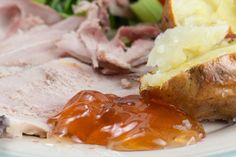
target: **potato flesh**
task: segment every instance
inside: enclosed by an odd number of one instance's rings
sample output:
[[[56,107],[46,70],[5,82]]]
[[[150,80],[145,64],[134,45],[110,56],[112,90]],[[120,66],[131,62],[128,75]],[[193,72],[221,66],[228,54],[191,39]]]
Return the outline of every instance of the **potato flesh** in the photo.
[[[171,7],[173,12],[175,24],[178,26],[181,25],[181,26],[192,25],[196,26],[197,25],[215,25],[221,23],[226,23],[230,26],[233,33],[236,33],[236,1],[234,0],[172,0],[172,5]]]
[[[230,45],[222,46],[219,48],[217,48],[205,54],[188,61],[177,68],[170,70],[166,72],[157,71],[153,74],[145,74],[141,80],[141,88],[140,86],[141,91],[146,90],[153,87],[161,87],[163,83],[164,83],[180,73],[190,69],[190,68],[203,63],[207,62],[224,55],[231,54],[236,52],[236,43],[231,43]]]
[[[224,39],[227,34],[229,29],[228,25],[221,25],[217,26],[182,26],[176,27],[172,29],[169,29],[165,32],[157,37],[155,41],[155,45],[148,57],[148,65],[153,67],[158,66],[158,70],[163,72],[175,68],[189,60],[193,58],[201,55],[218,46]]]
[[[177,29],[183,27],[188,27],[188,29],[183,33],[171,34],[177,37],[172,37],[174,40],[170,38],[162,39],[161,42],[156,39],[155,47],[150,54],[148,61],[148,65],[153,67],[157,66],[159,68],[152,73],[147,74],[142,78],[141,83],[141,90],[147,90],[152,87],[160,87],[166,82],[173,77],[180,73],[190,69],[195,66],[214,59],[218,57],[236,52],[236,42],[230,43],[223,39],[226,36],[222,37],[225,31],[226,30],[221,28],[221,32],[216,29],[213,29],[206,31],[205,30],[189,33],[189,27],[215,27],[226,25],[228,25],[230,30],[234,33],[236,33],[236,0],[170,0],[171,7],[174,18],[174,23],[178,26],[173,29]],[[172,43],[176,42],[176,39],[181,40],[181,43],[177,42],[174,46]],[[213,33],[209,37],[209,32]],[[189,36],[185,36],[185,34],[189,34]],[[225,45],[221,43],[227,43]],[[163,52],[160,51],[161,48]],[[163,47],[163,43],[165,44]]]

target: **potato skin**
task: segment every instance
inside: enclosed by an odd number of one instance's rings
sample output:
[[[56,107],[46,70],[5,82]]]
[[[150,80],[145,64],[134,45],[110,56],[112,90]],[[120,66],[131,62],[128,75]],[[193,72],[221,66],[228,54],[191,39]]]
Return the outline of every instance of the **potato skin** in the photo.
[[[200,120],[214,120],[218,119],[229,120],[236,117],[236,53],[228,55],[226,55],[215,59],[209,62],[198,65],[193,67],[189,70],[185,71],[172,78],[163,84],[162,87],[148,87],[140,93],[146,98],[157,98],[163,100],[176,106],[191,115]]]
[[[166,0],[166,2],[163,9],[162,18],[160,25],[161,30],[164,31],[169,28],[172,28],[176,26],[176,23],[174,17],[173,11],[171,5],[172,7],[172,0]]]

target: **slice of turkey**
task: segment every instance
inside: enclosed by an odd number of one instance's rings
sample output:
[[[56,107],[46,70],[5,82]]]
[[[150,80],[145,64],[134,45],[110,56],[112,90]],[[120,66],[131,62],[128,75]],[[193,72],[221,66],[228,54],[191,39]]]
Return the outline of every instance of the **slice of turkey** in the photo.
[[[58,30],[49,30],[45,28],[44,29],[20,34],[14,36],[8,39],[1,42],[0,45],[0,78],[12,75],[25,69],[30,68],[37,65],[42,64],[51,60],[56,59],[60,57],[64,54],[64,51],[58,50],[54,44],[59,38],[60,38],[63,33],[62,31]]]
[[[29,31],[19,33],[7,39],[0,42],[0,78],[4,77],[9,76],[16,73],[31,67],[34,66],[45,63],[51,60],[60,58],[60,57],[65,55],[65,51],[56,47],[55,42],[59,40],[64,33],[77,29],[83,20],[83,18],[77,17],[72,17],[57,23],[52,26],[39,26]]]
[[[22,30],[27,31],[36,26],[45,24],[47,25],[51,25],[61,20],[62,18],[58,13],[49,7],[45,5],[42,5],[31,0],[1,0],[0,3],[0,40],[6,39],[7,38],[15,34],[18,30]]]
[[[5,124],[5,129],[1,125],[2,130],[6,130],[3,136],[14,137],[22,136],[22,134],[35,135],[42,137],[46,137],[47,133],[50,129],[46,122],[49,117],[54,115],[60,111],[68,100],[80,90],[97,90],[106,93],[111,93],[119,95],[136,94],[138,93],[138,89],[136,85],[129,89],[123,89],[121,86],[121,79],[128,77],[124,76],[105,76],[94,72],[93,68],[74,59],[70,58],[64,58],[49,62],[39,66],[37,66],[23,72],[15,74],[15,75],[0,79],[0,116],[4,116],[6,125]]]

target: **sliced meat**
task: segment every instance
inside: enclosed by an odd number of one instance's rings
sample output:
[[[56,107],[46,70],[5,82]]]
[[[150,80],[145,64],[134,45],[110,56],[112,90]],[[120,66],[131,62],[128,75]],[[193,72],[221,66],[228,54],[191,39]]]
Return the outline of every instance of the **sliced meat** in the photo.
[[[99,47],[100,44],[108,42],[107,38],[106,37],[102,31],[102,29],[98,23],[99,22],[95,19],[96,20],[88,20],[82,23],[82,24],[80,27],[77,32],[78,36],[78,37],[87,50],[91,58],[94,68],[98,68],[99,66],[98,64],[97,55]]]
[[[14,5],[0,5],[0,40],[6,38],[8,35],[9,37],[11,33],[16,31],[15,29],[15,25],[17,24],[20,17],[20,12],[19,8],[18,8]]]
[[[40,17],[36,16],[29,14],[31,15],[26,16],[28,17],[21,18],[21,22],[20,20],[19,23],[15,25],[15,27],[10,33],[9,31],[9,36],[20,30],[23,31],[27,31],[35,27],[40,25],[44,25],[45,23]]]
[[[41,47],[50,45],[60,38],[65,32],[60,30],[54,30],[47,28],[41,28],[43,29],[31,31],[26,33],[20,33],[8,39],[1,42],[0,43],[0,55],[10,53],[18,52],[26,50],[30,48],[34,48],[36,47],[40,48]]]
[[[45,23],[50,25],[55,23],[61,20],[62,18],[58,13],[49,7],[45,5],[42,5],[38,3],[34,2],[31,0],[1,0],[0,4],[1,8],[2,8],[15,5],[20,11],[21,17],[26,17],[29,15],[37,16],[38,17],[42,19]]]
[[[124,72],[128,72],[124,70],[127,69],[132,72],[133,72],[136,67],[145,63],[146,63],[148,55],[154,44],[153,40],[147,39],[146,40],[142,39],[137,39],[139,40],[134,41],[131,47],[127,48],[124,50],[121,46],[117,46],[117,44],[113,43],[115,42],[104,45],[104,47],[100,47],[98,56],[97,56],[100,63],[105,69],[115,70],[117,71],[103,73],[106,74],[110,74]]]
[[[62,39],[57,44],[58,48],[62,49],[78,59],[87,63],[92,63],[95,68],[102,67],[103,69],[107,69],[116,73],[131,71],[136,66],[146,63],[148,54],[153,46],[154,42],[150,39],[155,36],[160,31],[154,31],[153,26],[147,27],[145,26],[149,33],[141,32],[136,31],[145,31],[144,26],[140,26],[143,28],[139,28],[133,27],[129,28],[127,27],[118,32],[119,34],[111,41],[109,41],[96,20],[87,20],[81,24],[79,30],[75,33],[71,33],[64,35]],[[133,42],[131,47],[126,47],[122,41],[122,38],[127,30],[132,30],[134,28],[133,32],[126,34],[129,39]],[[152,32],[154,34],[148,34]],[[124,33],[122,30],[125,30]]]
[[[55,43],[61,38],[64,33],[77,29],[80,25],[84,19],[79,17],[72,17],[57,23],[51,26],[39,26],[34,28],[27,32],[23,32],[15,35],[5,40],[0,43],[0,78],[12,75],[25,69],[34,66],[47,62],[51,60],[56,59],[65,55],[65,51],[56,47]]]
[[[109,3],[111,0],[98,0],[96,1],[97,3],[98,8],[99,6],[98,18],[100,19],[100,23],[103,29],[106,31],[110,29],[110,24],[109,15],[108,11]]]
[[[45,46],[49,46],[54,45],[55,41],[59,40],[65,33],[72,31],[77,29],[83,21],[83,18],[76,17],[72,17],[57,23],[56,24],[51,26],[52,27],[46,26],[39,26],[34,28],[27,32],[20,32],[10,38],[7,39],[1,42],[0,43],[0,54],[13,53],[27,50],[31,48],[41,48]]]
[[[6,117],[9,122],[9,125],[6,130],[8,136],[21,136],[23,133],[31,135],[36,135],[44,137],[49,129],[46,123],[47,118],[54,115],[59,112],[67,101],[80,90],[97,90],[106,93],[113,93],[121,96],[131,94],[138,94],[138,85],[134,83],[131,89],[123,89],[121,86],[121,79],[125,78],[129,79],[126,75],[116,76],[105,76],[97,73],[89,66],[71,58],[65,58],[46,63],[46,64],[39,66],[33,68],[6,78],[0,79],[0,112]]]
[[[20,34],[13,36],[10,38],[1,42],[0,43],[0,78],[12,75],[16,73],[31,67],[37,65],[47,62],[51,60],[56,59],[64,55],[64,51],[57,49],[55,45],[55,42],[60,39],[60,37],[64,34],[63,31],[57,30],[48,30],[45,28],[41,29],[43,30],[32,31],[25,33]]]
[[[85,1],[81,1],[80,4],[73,7],[73,10],[75,14],[85,12],[87,13],[87,19],[88,21],[92,20],[97,20],[101,26],[104,31],[107,31],[109,28],[110,23],[109,19],[109,15],[107,9],[108,5],[108,1],[106,0],[98,0],[92,3]]]
[[[67,18],[51,26],[51,29],[57,29],[65,31],[68,31],[77,30],[81,24],[85,19],[84,17],[74,16]]]
[[[59,50],[55,48],[47,48],[46,47],[42,48],[30,49],[28,50],[15,53],[10,53],[3,55],[0,56],[0,78],[7,77],[23,71],[24,70],[31,68],[34,66],[36,66],[47,62],[55,59],[60,58],[65,55],[64,51]]]
[[[76,32],[69,33],[64,35],[61,40],[57,42],[58,48],[63,50],[73,56],[82,61],[93,65],[93,67],[100,70],[105,74],[123,73],[132,72],[135,67],[140,65],[146,63],[148,55],[153,45],[153,39],[160,33],[160,29],[155,25],[142,25],[121,27],[117,32],[116,36],[110,41],[106,35],[106,30],[101,22],[102,20],[99,15],[103,12],[103,14],[107,13],[107,9],[110,3],[118,3],[115,5],[125,5],[126,1],[116,1],[116,2],[105,0],[99,0],[92,3],[84,1],[80,3],[80,5],[74,7],[74,11],[77,13],[83,12],[87,12],[87,16],[81,24],[79,28]],[[127,47],[123,41],[125,37],[131,43],[131,47]]]
[[[137,25],[135,26],[126,26],[120,27],[116,35],[114,40],[122,40],[122,38],[126,38],[130,41],[132,42],[139,39],[149,39],[156,38],[161,32],[161,31],[158,26],[154,25]]]
[[[50,25],[55,23],[62,19],[61,18],[53,9],[52,9],[46,6],[35,3],[33,1],[29,0],[2,0],[0,3],[0,39],[4,39],[10,36],[19,30],[28,30],[34,27],[39,25],[46,24]]]
[[[2,78],[10,76],[22,71],[25,70],[25,67],[13,66],[7,67],[9,66],[0,66],[0,78]]]
[[[127,62],[133,67],[135,67],[144,63],[146,63],[148,55],[151,49],[153,48],[154,44],[153,40],[149,40],[139,39],[135,41],[130,48],[128,48],[125,54],[124,54],[126,62]]]
[[[60,40],[56,43],[57,47],[65,52],[66,52],[72,56],[73,56],[83,62],[91,64],[92,62],[90,53],[88,51],[85,46],[82,42],[78,36],[76,32],[71,32],[64,35],[63,36]]]
[[[27,49],[23,51],[19,51],[11,53],[8,53],[0,55],[0,66],[13,67],[22,67],[22,68],[26,67],[30,67],[38,65],[49,61],[55,59],[59,58],[65,55],[65,54],[63,51],[56,49],[57,48],[53,45],[50,45],[46,46],[42,46],[41,48],[35,47],[37,48],[33,48]]]
[[[100,44],[97,55],[98,56],[98,60],[102,62],[104,66],[105,65],[111,65],[118,67],[121,69],[125,69],[131,71],[137,66],[146,63],[148,55],[153,46],[154,42],[152,39],[157,36],[160,32],[159,28],[155,26],[149,25],[136,25],[138,26],[133,26],[121,27],[112,41],[106,43]],[[125,38],[128,39],[131,43],[130,47],[125,46],[125,45],[122,40]],[[104,67],[105,69],[109,69],[109,67],[105,66]]]

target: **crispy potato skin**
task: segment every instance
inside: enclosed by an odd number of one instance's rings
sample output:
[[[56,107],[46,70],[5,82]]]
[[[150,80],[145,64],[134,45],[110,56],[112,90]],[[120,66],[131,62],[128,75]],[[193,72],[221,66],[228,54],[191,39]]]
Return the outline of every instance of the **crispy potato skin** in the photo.
[[[157,98],[165,101],[177,106],[179,108],[200,120],[214,120],[218,119],[229,120],[236,117],[236,53],[228,55],[226,55],[215,59],[209,62],[199,65],[193,67],[189,70],[181,73],[166,82],[160,87],[149,87],[140,92],[146,98]]]
[[[176,26],[174,17],[173,12],[171,7],[172,5],[172,0],[167,0],[164,6],[162,17],[162,19],[160,25],[161,30],[164,31],[169,28],[172,28]]]

